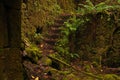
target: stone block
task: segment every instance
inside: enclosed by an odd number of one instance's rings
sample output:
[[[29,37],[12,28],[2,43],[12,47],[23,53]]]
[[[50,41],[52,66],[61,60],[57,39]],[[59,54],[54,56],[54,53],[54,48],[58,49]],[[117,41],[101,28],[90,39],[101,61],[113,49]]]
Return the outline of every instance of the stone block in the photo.
[[[9,32],[8,33],[8,39],[10,47],[14,48],[19,47],[20,47],[21,39],[21,14],[19,10],[17,10],[11,9],[10,11],[9,9],[8,15],[9,13],[8,18],[8,25],[9,23],[8,28]]]
[[[8,45],[8,34],[7,27],[6,18],[5,11],[4,7],[2,3],[0,3],[0,48],[4,47]]]
[[[21,62],[20,51],[19,49],[15,48],[8,48],[4,49],[0,49],[0,80],[24,80],[23,77],[23,70]]]
[[[4,66],[5,68],[4,63],[4,54],[3,49],[0,49],[0,80],[5,80],[5,76],[7,75],[3,74],[4,72],[4,68],[5,70]]]

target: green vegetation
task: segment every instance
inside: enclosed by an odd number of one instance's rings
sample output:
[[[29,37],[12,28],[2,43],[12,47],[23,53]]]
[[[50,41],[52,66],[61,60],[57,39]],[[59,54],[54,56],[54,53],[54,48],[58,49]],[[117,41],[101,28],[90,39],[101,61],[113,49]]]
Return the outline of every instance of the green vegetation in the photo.
[[[78,13],[82,14],[83,15],[90,13],[88,14],[93,14],[102,13],[100,12],[105,13],[109,13],[109,11],[115,10],[119,9],[119,4],[112,4],[114,5],[107,4],[110,2],[108,1],[102,2],[96,5],[93,4],[90,0],[86,0],[86,3],[88,4],[80,4],[78,5],[84,8],[78,8]],[[119,1],[117,2],[119,3]]]
[[[38,60],[42,57],[42,53],[40,49],[39,49],[37,45],[36,47],[36,45],[32,43],[26,38],[25,40],[24,38],[24,41],[21,46],[22,51],[23,49],[23,54],[22,52],[23,56],[25,56],[29,57],[29,58],[33,63],[37,63]]]
[[[107,0],[98,4],[94,5],[90,0],[86,0],[85,4],[79,4],[78,6],[78,10],[74,11],[74,10],[70,5],[67,9],[67,5],[64,4],[69,2],[70,1],[61,0],[60,2],[47,0],[49,1],[44,2],[40,2],[45,4],[40,4],[39,1],[35,1],[34,4],[35,7],[30,9],[30,11],[35,10],[35,12],[39,13],[40,17],[40,22],[35,22],[34,25],[35,26],[39,27],[43,27],[44,28],[42,32],[43,33],[36,33],[36,27],[33,29],[32,33],[30,32],[27,37],[28,41],[30,41],[30,44],[25,44],[28,45],[25,50],[28,54],[29,57],[36,63],[41,57],[41,61],[43,65],[53,67],[49,69],[45,72],[52,72],[50,73],[54,75],[51,77],[57,77],[53,79],[58,80],[60,75],[62,75],[61,80],[74,80],[72,79],[79,80],[95,80],[93,79],[100,80],[120,80],[120,77],[115,74],[107,74],[103,72],[103,67],[113,67],[117,68],[120,67],[120,53],[119,55],[120,44],[120,0],[116,0],[112,5],[110,1],[111,0]],[[40,45],[48,28],[52,25],[54,26],[54,19],[60,14],[65,12],[67,12],[72,13],[70,18],[65,22],[64,21],[64,26],[60,26],[61,30],[59,39],[55,45],[54,47],[56,51],[49,55],[50,54],[43,54],[36,44]],[[32,20],[36,21],[36,20],[34,16],[32,16]],[[72,2],[69,3],[72,5]],[[42,43],[42,47],[44,46]],[[43,55],[42,59],[41,55]]]
[[[56,44],[56,47],[55,48],[61,56],[66,56],[67,59],[77,58],[80,56],[76,53],[70,53],[70,49],[69,42],[70,44],[69,37],[72,36],[71,38],[75,39],[75,35],[76,31],[80,24],[81,25],[85,23],[84,19],[83,20],[77,19],[75,15],[74,16],[67,20],[68,21],[64,23],[65,25],[66,26],[62,26],[62,31],[61,32],[62,36]],[[86,18],[85,20],[88,21]]]
[[[113,27],[117,25],[118,27],[119,21],[119,13],[115,13],[120,11],[119,5],[110,5],[106,3],[108,2],[102,2],[96,5],[93,5],[91,1],[89,0],[86,1],[87,4],[78,4],[84,8],[78,8],[77,12],[77,16],[75,15],[69,19],[65,23],[64,22],[65,26],[62,26],[62,28],[63,30],[61,31],[62,37],[61,37],[56,45],[55,49],[57,50],[59,54],[69,60],[75,58],[82,57],[86,57],[86,58],[93,54],[97,54],[90,57],[94,57],[93,58],[94,61],[96,58],[97,64],[101,65],[102,60],[102,56],[107,54],[108,49],[112,47],[111,45],[113,44],[109,43],[106,45],[104,44],[100,44],[101,45],[102,45],[106,48],[102,49],[104,48],[95,49],[97,48],[94,48],[98,46],[96,45],[100,43],[95,42],[90,44],[89,46],[89,44],[85,46],[87,51],[88,51],[92,54],[89,55],[89,52],[88,54],[84,54],[82,53],[76,52],[77,47],[75,47],[74,51],[71,51],[72,48],[74,48],[75,44],[78,44],[78,46],[82,44],[82,42],[81,40],[77,40],[79,42],[76,42],[76,38],[77,35],[79,35],[80,34],[84,34],[85,29],[90,26],[88,25],[90,24],[94,21],[97,23],[97,21],[100,21],[101,24],[99,24],[101,27],[102,29],[102,26],[105,26],[105,28],[109,28],[111,32],[107,32],[109,33],[104,35],[112,35],[114,31],[115,29],[116,31],[116,27]],[[95,27],[92,28],[97,28],[97,24],[93,24],[92,23],[93,27],[95,25]],[[69,44],[73,43],[73,45],[72,46]],[[76,32],[78,34],[76,35]],[[101,37],[100,37],[101,39],[103,38]],[[81,39],[79,38],[77,38],[77,39]],[[115,60],[118,61],[120,60]],[[95,34],[97,34],[96,32]],[[78,15],[79,14],[81,15]],[[105,21],[102,21],[103,20]],[[94,29],[93,30],[94,32]],[[97,57],[98,56],[100,57]]]
[[[42,56],[40,49],[36,46],[34,45],[30,45],[32,46],[27,47],[25,51],[26,51],[26,55],[30,58],[31,58],[31,59],[34,63],[38,63],[37,62]]]
[[[60,56],[61,54],[62,58],[65,58],[67,62],[68,62],[74,59],[79,59],[83,61],[87,59],[90,60],[91,64],[96,68],[100,71],[103,65],[104,66],[111,66],[116,67],[119,62],[119,52],[116,52],[118,48],[120,46],[116,47],[116,43],[113,39],[113,36],[116,40],[115,36],[116,34],[116,38],[119,34],[120,29],[119,28],[120,24],[120,19],[119,15],[120,15],[119,11],[120,11],[119,1],[118,0],[117,4],[110,5],[108,1],[102,2],[96,5],[93,5],[91,1],[89,0],[86,1],[87,4],[79,4],[80,8],[78,8],[77,13],[77,15],[75,14],[71,17],[65,22],[64,21],[65,26],[62,26],[61,36],[62,35],[58,41],[55,47]],[[119,80],[119,77],[116,75],[110,74],[106,74],[103,78],[103,80]],[[89,33],[86,35],[83,34],[86,33],[85,31],[88,31],[90,28],[94,31],[91,32],[97,31],[95,30],[99,31],[89,35]],[[91,71],[91,67],[89,65],[85,64],[84,68],[86,67],[87,72]],[[92,38],[89,37],[94,37],[94,35],[97,35],[95,41],[91,40]],[[93,80],[92,78],[88,79],[87,77],[85,80]],[[80,35],[82,34],[84,35],[79,38],[78,34],[79,35]],[[102,31],[100,30],[106,31],[105,33],[101,33]],[[85,35],[86,36],[84,41],[83,39]],[[72,47],[71,44],[71,43],[73,43]],[[99,29],[100,31],[96,30]],[[70,50],[73,49],[73,51]],[[86,52],[84,51],[85,49],[86,51]],[[119,39],[118,42],[119,44]],[[81,7],[82,5],[82,9]],[[99,27],[98,25],[99,23]],[[76,40],[77,38],[77,42]],[[104,35],[101,35],[102,34]],[[89,42],[90,41],[92,42]],[[104,61],[105,60],[107,61]],[[115,65],[116,63],[116,66]],[[119,68],[119,65],[118,66]],[[90,67],[87,67],[88,66]]]
[[[104,75],[104,80],[120,80],[120,77],[114,74],[108,74]]]

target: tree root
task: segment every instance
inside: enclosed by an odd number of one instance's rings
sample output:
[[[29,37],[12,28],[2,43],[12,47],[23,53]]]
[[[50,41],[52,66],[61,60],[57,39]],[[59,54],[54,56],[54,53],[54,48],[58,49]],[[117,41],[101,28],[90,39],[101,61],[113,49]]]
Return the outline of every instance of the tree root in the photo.
[[[95,75],[91,73],[85,72],[78,69],[77,69],[71,65],[65,62],[54,57],[48,55],[47,57],[51,59],[61,63],[69,67],[78,72],[80,72],[85,75],[95,78],[99,80],[103,80],[103,78]]]

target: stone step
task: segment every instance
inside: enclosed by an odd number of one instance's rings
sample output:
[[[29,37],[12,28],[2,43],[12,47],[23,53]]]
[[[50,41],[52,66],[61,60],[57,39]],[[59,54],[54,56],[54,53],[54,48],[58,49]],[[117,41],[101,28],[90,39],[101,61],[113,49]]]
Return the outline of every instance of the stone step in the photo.
[[[65,19],[57,18],[57,20],[56,18],[54,22],[56,23],[63,24],[65,21]]]
[[[51,27],[51,30],[62,30],[62,28],[58,27]]]
[[[69,18],[73,16],[70,14],[61,14],[59,17],[54,20],[54,24],[50,26],[50,27],[47,34],[46,33],[43,39],[44,46],[42,48],[43,54],[48,54],[55,53],[56,52],[54,48],[54,47],[58,40],[61,36],[61,34],[62,28],[60,27],[64,26],[64,22]]]
[[[54,49],[53,46],[52,46],[48,44],[48,45],[45,46],[41,49],[49,50],[53,50]]]
[[[68,14],[66,13],[67,14],[62,14],[61,13],[60,18],[65,19],[67,19],[73,16],[72,14]]]
[[[59,33],[55,33],[51,31],[52,32],[47,33],[46,36],[47,37],[52,36],[50,37],[54,36],[53,37],[61,36],[61,35],[60,31]]]
[[[51,28],[51,33],[55,33],[56,34],[62,32],[60,31],[62,30],[58,29]]]
[[[56,39],[48,38],[44,38],[44,41],[56,42],[58,40]]]
[[[53,23],[55,24],[51,26],[54,27],[60,27],[65,25],[63,24],[57,23]]]
[[[51,49],[52,50],[47,50],[49,49],[45,50],[44,49],[43,54],[50,54],[55,53],[55,51]]]
[[[51,32],[56,33],[60,33],[62,29],[63,28],[57,27],[51,27]]]
[[[51,38],[56,39],[60,38],[60,34],[50,34],[46,35],[47,38]]]
[[[57,39],[50,39],[52,38],[48,39],[50,38],[45,38],[44,41],[49,44],[54,45],[55,45],[55,44],[57,41]]]

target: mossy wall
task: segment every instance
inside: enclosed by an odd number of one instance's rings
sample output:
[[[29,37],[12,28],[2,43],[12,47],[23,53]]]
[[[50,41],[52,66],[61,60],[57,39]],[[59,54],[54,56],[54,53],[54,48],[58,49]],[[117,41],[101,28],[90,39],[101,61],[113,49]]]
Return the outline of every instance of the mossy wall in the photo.
[[[73,2],[71,1],[73,0],[31,0],[33,1],[29,0],[23,0],[23,2],[21,6],[22,6],[22,36],[27,37],[29,37],[29,39],[33,37],[30,36],[34,35],[37,27],[42,27],[44,31],[46,28],[46,27],[54,23],[54,21],[53,23],[55,17],[59,15],[60,13],[65,12],[72,12],[74,11],[74,7],[75,7]]]
[[[92,62],[95,62],[99,64],[103,63],[101,64],[112,67],[116,67],[120,66],[120,58],[119,60],[120,55],[119,51],[120,45],[120,25],[118,21],[118,20],[120,16],[119,12],[115,13],[113,12],[115,11],[111,12],[111,15],[109,15],[105,13],[92,14],[84,15],[86,16],[82,18],[84,18],[88,17],[87,18],[91,20],[89,21],[85,24],[80,26],[76,35],[77,37],[77,44],[76,49],[78,49],[82,59],[84,60],[88,60]]]

